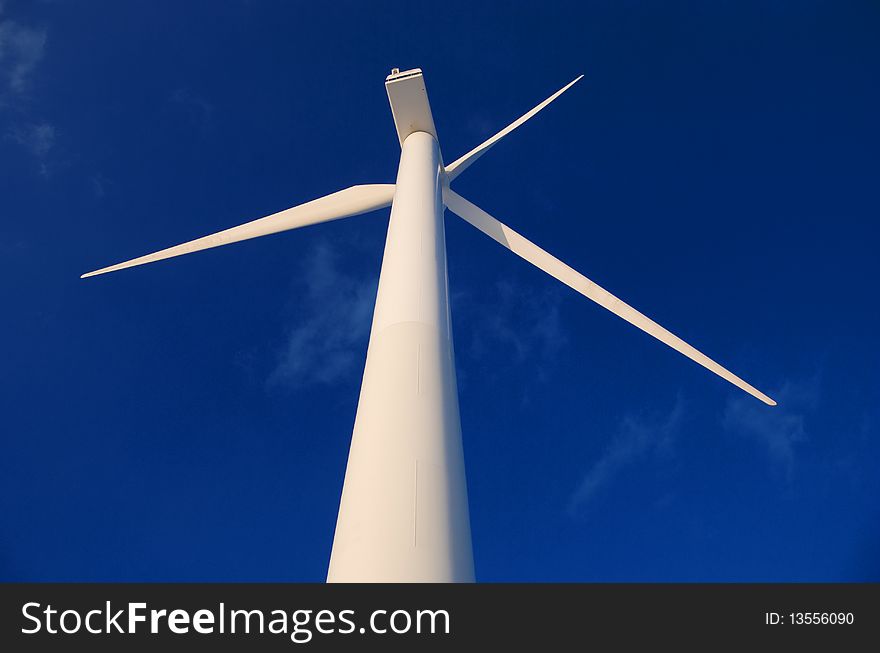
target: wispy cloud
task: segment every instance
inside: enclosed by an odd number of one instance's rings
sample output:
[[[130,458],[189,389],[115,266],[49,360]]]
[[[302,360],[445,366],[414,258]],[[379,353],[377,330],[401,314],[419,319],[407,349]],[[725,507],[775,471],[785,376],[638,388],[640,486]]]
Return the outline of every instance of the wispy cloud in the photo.
[[[44,122],[21,125],[16,125],[10,128],[7,134],[9,139],[23,146],[35,156],[39,158],[45,157],[54,144],[55,138],[55,129],[53,125]]]
[[[44,54],[47,37],[46,30],[23,26],[3,15],[3,7],[0,3],[0,82],[3,86],[3,94],[21,95],[26,91],[32,73]]]
[[[363,364],[378,280],[374,275],[358,275],[340,268],[338,254],[326,241],[317,245],[302,266],[300,273],[305,285],[295,322],[289,331],[278,362],[268,380],[269,386],[299,387],[310,384],[332,384],[347,378],[355,378],[354,371]]]
[[[295,291],[302,299],[276,365],[268,380],[270,386],[299,387],[314,383],[331,384],[350,377],[356,378],[358,369],[363,365],[378,280],[375,273],[363,278],[340,267],[340,254],[328,242],[321,242],[314,249],[297,274],[305,286]],[[557,356],[567,341],[560,315],[562,290],[532,291],[510,282],[499,281],[489,300],[478,300],[468,293],[456,293],[453,299],[455,320],[465,322],[469,327],[456,333],[465,335],[457,347],[459,354],[480,360],[499,357],[514,365],[529,365],[536,377],[544,378],[546,368]]]
[[[455,320],[467,324],[467,328],[458,332],[465,334],[465,342],[458,348],[462,353],[478,361],[490,358],[519,365],[527,363],[536,370],[538,378],[544,379],[546,365],[554,360],[568,342],[560,312],[564,290],[555,287],[538,292],[529,289],[526,285],[507,281],[498,281],[491,297],[487,299],[477,299],[468,293],[458,293],[453,298]]]
[[[755,440],[765,447],[772,460],[781,467],[787,478],[791,479],[795,468],[797,447],[808,438],[804,420],[816,407],[819,400],[819,374],[807,379],[786,381],[776,393],[770,393],[780,402],[777,407],[769,408],[747,396],[733,396],[728,400],[723,417],[723,426],[729,431]]]
[[[46,159],[55,142],[55,127],[47,121],[27,116],[28,92],[35,69],[45,53],[47,38],[47,30],[22,25],[6,16],[0,2],[0,110],[7,114],[8,122],[3,134],[4,138],[20,145],[38,160],[40,173],[47,177],[49,168]]]
[[[98,172],[90,177],[90,181],[93,192],[96,198],[100,199],[104,198],[107,192],[107,188],[111,184],[110,180],[101,173]]]
[[[214,105],[201,96],[186,88],[179,88],[172,93],[169,99],[170,106],[181,112],[188,122],[202,133],[209,131],[214,125],[214,116],[215,110]]]
[[[651,454],[669,453],[680,433],[684,414],[684,403],[680,394],[669,411],[657,414],[627,415],[622,419],[615,434],[600,458],[592,465],[570,497],[568,509],[570,514],[577,515],[587,506],[604,487],[608,485],[623,468]]]

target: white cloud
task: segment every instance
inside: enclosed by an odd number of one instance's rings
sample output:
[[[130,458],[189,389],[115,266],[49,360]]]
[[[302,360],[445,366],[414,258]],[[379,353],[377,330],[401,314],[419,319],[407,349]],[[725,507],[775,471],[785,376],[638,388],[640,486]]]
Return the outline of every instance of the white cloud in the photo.
[[[462,348],[463,353],[477,360],[500,357],[510,363],[519,365],[527,363],[543,374],[543,364],[552,362],[568,341],[562,324],[560,310],[564,289],[554,287],[538,292],[531,290],[527,285],[506,281],[497,281],[494,293],[487,299],[478,299],[465,291],[454,296],[453,320],[467,324],[467,329],[459,331],[467,338]]]
[[[204,98],[185,88],[181,88],[174,91],[169,99],[170,105],[180,111],[189,123],[203,133],[208,131],[214,127],[214,116],[215,110],[213,105]]]
[[[53,145],[55,140],[55,130],[54,126],[46,122],[14,126],[8,131],[8,137],[15,142],[23,146],[35,156],[42,159],[46,156]]]
[[[363,365],[378,280],[372,274],[356,275],[340,268],[337,254],[327,242],[318,243],[302,266],[300,274],[306,283],[296,321],[289,331],[280,359],[268,381],[271,386],[284,385],[297,388],[310,384],[330,384],[357,377],[355,371]]]
[[[20,115],[28,103],[27,92],[34,71],[44,55],[47,38],[47,30],[23,26],[3,15],[3,5],[0,3],[0,110],[7,110],[20,117],[10,121],[10,126],[5,129],[4,137],[22,146],[38,159],[39,169],[43,176],[48,176],[49,168],[45,160],[55,141],[55,129],[53,125],[44,120],[22,119]]]
[[[10,19],[0,16],[0,79],[6,92],[14,94],[22,94],[26,89],[31,75],[37,65],[44,55],[47,37],[46,30],[23,26]],[[0,5],[0,15],[4,9]]]
[[[101,173],[99,171],[90,177],[90,181],[93,192],[96,198],[101,199],[105,197],[108,188],[111,184],[110,180]]]
[[[764,446],[773,461],[779,465],[790,480],[795,468],[797,446],[807,439],[805,420],[806,414],[815,409],[819,396],[819,375],[809,379],[785,382],[778,392],[772,394],[778,401],[778,407],[769,408],[748,396],[733,396],[728,400],[723,417],[723,426],[729,431],[754,439]]]
[[[622,469],[652,452],[669,451],[679,434],[684,415],[684,402],[679,394],[671,409],[664,414],[644,415],[627,415],[622,419],[616,432],[600,458],[591,466],[569,499],[569,513],[578,514],[596,495],[603,487],[607,486]]]

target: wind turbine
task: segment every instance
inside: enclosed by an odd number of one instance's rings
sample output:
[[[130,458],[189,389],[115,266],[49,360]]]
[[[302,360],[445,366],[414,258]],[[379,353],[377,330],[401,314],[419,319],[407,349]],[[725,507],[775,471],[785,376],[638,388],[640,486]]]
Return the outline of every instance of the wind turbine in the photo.
[[[471,540],[457,392],[447,276],[444,213],[446,208],[508,249],[606,309],[772,407],[776,402],[684,341],[452,190],[449,184],[501,139],[534,116],[582,78],[578,77],[486,141],[448,165],[444,165],[421,69],[391,72],[385,84],[401,148],[396,184],[357,185],[239,226],[82,275],[88,277],[274,233],[364,213],[392,206],[362,383],[327,578],[328,582],[469,582],[474,580]]]

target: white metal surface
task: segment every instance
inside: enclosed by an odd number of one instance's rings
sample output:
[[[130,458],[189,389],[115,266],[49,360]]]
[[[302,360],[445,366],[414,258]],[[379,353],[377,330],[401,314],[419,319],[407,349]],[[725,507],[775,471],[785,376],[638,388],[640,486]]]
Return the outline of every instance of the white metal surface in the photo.
[[[371,184],[354,186],[323,197],[238,226],[114,265],[83,274],[81,278],[94,276],[249,239],[368,212],[390,205],[394,192],[394,184]]]
[[[534,265],[621,318],[652,336],[770,406],[775,406],[776,402],[696,349],[569,266],[522,236],[452,190],[448,188],[444,194],[446,205],[450,210],[481,231]]]
[[[328,574],[328,582],[466,582],[474,580],[464,464],[461,441],[447,281],[442,193],[442,169],[437,141],[427,132],[415,132],[404,141],[384,254],[367,357]]]
[[[408,136],[417,131],[425,132],[438,139],[421,69],[413,69],[401,72],[393,73],[386,78],[385,85],[389,100],[396,129],[401,147]]]

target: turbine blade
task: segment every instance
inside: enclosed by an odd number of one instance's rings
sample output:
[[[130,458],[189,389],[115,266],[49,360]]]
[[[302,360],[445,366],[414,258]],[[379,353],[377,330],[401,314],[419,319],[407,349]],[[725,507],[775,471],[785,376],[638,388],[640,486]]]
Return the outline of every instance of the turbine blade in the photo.
[[[497,142],[538,113],[581,79],[584,75],[581,75],[499,132],[446,167],[445,170],[450,182],[481,156]]]
[[[354,186],[268,216],[178,245],[81,275],[81,279],[89,277],[241,241],[319,223],[357,215],[390,206],[395,190],[395,184],[371,184]]]
[[[447,189],[444,195],[447,208],[484,233],[534,265],[608,310],[652,336],[770,406],[775,406],[776,402],[696,349],[569,266],[525,238],[452,190]]]

